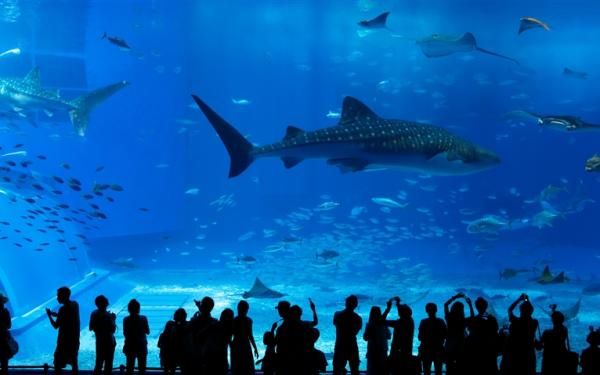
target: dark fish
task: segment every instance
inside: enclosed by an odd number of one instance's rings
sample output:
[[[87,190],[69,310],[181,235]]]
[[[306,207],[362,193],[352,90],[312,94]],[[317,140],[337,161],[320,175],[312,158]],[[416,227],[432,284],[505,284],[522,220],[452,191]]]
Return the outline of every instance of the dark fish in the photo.
[[[60,166],[65,169],[69,170],[72,167],[67,163],[61,163]]]
[[[44,189],[40,184],[34,183],[36,184],[32,184],[32,187],[38,190],[43,191]]]
[[[46,242],[42,243],[41,242],[40,246],[47,246],[51,244],[47,242]]]
[[[57,182],[61,184],[65,182],[64,181],[61,177],[55,176],[53,176],[53,179]]]
[[[59,204],[58,207],[64,209],[68,209],[69,207],[69,205],[67,204],[62,203],[64,204]]]
[[[19,243],[14,243],[15,246],[21,248],[24,246]]]
[[[42,248],[38,248],[37,247],[36,251],[40,252],[44,250]]]
[[[13,161],[6,161],[6,164],[12,167],[15,167],[16,165],[17,164]]]
[[[37,158],[41,160],[47,160],[47,157],[44,155],[38,155]]]
[[[69,247],[69,250],[76,250],[77,248],[77,246],[73,246]]]
[[[123,187],[117,184],[113,184],[109,186],[111,187],[110,188],[114,191],[119,191],[119,192],[124,190]]]
[[[106,198],[109,202],[113,203],[115,201],[114,198],[107,196]]]
[[[77,179],[72,177],[70,178],[69,179],[69,184],[73,184],[76,185],[81,186],[81,182]]]
[[[16,148],[20,148],[25,145],[21,143],[18,144],[17,144],[13,147]]]
[[[51,192],[57,195],[62,195],[63,193],[62,191],[58,190],[54,190]]]
[[[70,261],[77,261],[77,258],[73,257],[68,259]]]
[[[8,238],[8,236],[2,236],[1,238],[0,236],[0,240],[4,240]]]
[[[576,71],[568,68],[564,68],[563,72],[563,76],[564,75],[571,78],[582,79],[584,80],[587,79],[588,73],[579,71]]]
[[[149,210],[150,209],[143,207],[138,208],[139,211],[144,212],[148,212]]]
[[[103,171],[105,167],[103,166],[98,166],[95,171],[98,172],[102,171],[102,169]]]
[[[97,212],[93,212],[92,215],[99,218],[103,219],[107,219],[107,216],[103,213],[99,211],[95,211]]]
[[[88,199],[92,199],[95,197],[91,194],[86,194],[82,196],[84,197],[82,198]]]
[[[31,204],[35,204],[37,202],[32,198],[26,198],[25,201]]]
[[[23,161],[20,163],[23,168],[27,168],[29,165],[34,164],[30,161]]]
[[[119,47],[120,49],[129,51],[131,48],[125,40],[119,37],[115,36],[109,36],[105,31],[100,39],[107,39],[110,43]]]
[[[31,243],[33,242],[33,240],[29,238],[24,238],[25,240]]]
[[[77,191],[81,191],[81,187],[78,185],[74,184],[70,184],[69,186],[72,190]]]
[[[97,205],[92,203],[90,205],[93,209],[98,210],[101,208]]]

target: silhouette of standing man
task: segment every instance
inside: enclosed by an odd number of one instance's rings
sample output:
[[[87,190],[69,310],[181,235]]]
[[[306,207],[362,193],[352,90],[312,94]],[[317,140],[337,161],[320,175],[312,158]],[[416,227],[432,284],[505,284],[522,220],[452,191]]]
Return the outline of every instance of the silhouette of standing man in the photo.
[[[106,375],[110,375],[112,371],[116,342],[114,335],[116,328],[116,315],[107,310],[109,303],[108,299],[103,295],[98,295],[95,300],[96,309],[91,313],[89,325],[89,330],[94,332],[96,341],[96,360],[93,375],[99,375],[103,372]]]
[[[57,344],[54,356],[54,366],[56,374],[61,374],[63,369],[70,364],[72,368],[72,374],[78,374],[78,356],[80,332],[80,327],[79,306],[77,302],[70,300],[71,290],[67,287],[62,287],[57,290],[57,302],[62,305],[57,313],[53,312],[47,308],[46,312],[52,327],[58,330]]]
[[[336,328],[336,339],[333,360],[333,375],[340,375],[345,374],[345,368],[347,361],[350,366],[350,373],[353,375],[359,375],[359,365],[360,361],[356,337],[362,328],[362,318],[354,312],[358,305],[358,298],[354,295],[350,295],[346,300],[345,304],[346,308],[335,313],[333,321]]]

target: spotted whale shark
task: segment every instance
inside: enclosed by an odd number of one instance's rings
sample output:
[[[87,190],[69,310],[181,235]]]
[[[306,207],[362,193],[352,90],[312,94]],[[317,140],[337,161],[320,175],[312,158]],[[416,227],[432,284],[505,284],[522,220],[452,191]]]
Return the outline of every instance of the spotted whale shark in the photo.
[[[459,137],[440,127],[402,120],[391,120],[380,117],[364,104],[353,97],[344,97],[341,117],[337,125],[312,131],[305,131],[293,126],[288,127],[284,139],[270,145],[256,146],[251,143],[238,131],[197,96],[191,95],[223,142],[230,156],[229,178],[238,176],[248,168],[255,160],[266,157],[280,157],[286,168],[292,168],[306,159],[326,159],[328,164],[339,167],[342,172],[354,172],[378,169],[403,169],[439,175],[459,175],[473,173],[491,168],[499,164],[500,160],[495,153]]]
[[[58,91],[47,90],[41,86],[40,71],[38,67],[34,67],[24,78],[0,78],[0,112],[16,115],[25,118],[33,111],[42,110],[49,116],[60,110],[68,112],[73,126],[78,135],[84,136],[88,126],[90,113],[93,108],[130,83],[126,81],[118,82],[89,92],[71,100],[67,100],[61,97]]]

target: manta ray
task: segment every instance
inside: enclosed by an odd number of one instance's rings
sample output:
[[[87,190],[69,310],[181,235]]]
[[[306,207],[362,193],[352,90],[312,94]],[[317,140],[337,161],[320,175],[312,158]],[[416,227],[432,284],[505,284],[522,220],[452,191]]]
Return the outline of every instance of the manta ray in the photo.
[[[520,34],[527,30],[528,30],[536,28],[542,28],[547,31],[551,30],[550,29],[550,26],[546,23],[538,19],[531,17],[521,17],[520,22],[518,34]]]
[[[251,289],[243,293],[242,296],[244,299],[255,298],[269,299],[272,298],[280,298],[286,295],[285,294],[275,291],[265,286],[263,282],[257,277]]]
[[[569,115],[542,115],[531,112],[521,110],[517,110],[506,113],[504,117],[511,118],[515,118],[534,121],[541,127],[568,132],[578,131],[576,132],[600,132],[600,125],[590,123],[583,121],[580,117]]]
[[[385,119],[377,115],[363,103],[352,97],[346,97],[343,102],[341,118],[337,125],[312,131],[305,131],[293,126],[288,127],[283,140],[268,145],[258,146],[252,144],[237,130],[220,116],[197,96],[191,95],[219,136],[230,156],[229,178],[241,175],[256,159],[268,157],[280,157],[286,168],[292,168],[306,159],[326,159],[328,164],[336,166],[343,172],[354,172],[383,169],[398,169],[424,172],[439,175],[460,175],[474,173],[495,167],[500,163],[500,158],[494,153],[459,137],[440,127],[402,120]]]
[[[416,43],[427,57],[441,57],[460,52],[466,52],[477,51],[509,60],[517,64],[520,64],[517,60],[482,48],[478,46],[474,34],[467,32],[460,37],[437,34],[433,34],[422,39],[418,39]]]
[[[389,17],[390,12],[385,12],[372,19],[368,20],[363,20],[359,22],[358,21],[358,25],[368,29],[387,29],[387,25],[386,24],[388,15]]]

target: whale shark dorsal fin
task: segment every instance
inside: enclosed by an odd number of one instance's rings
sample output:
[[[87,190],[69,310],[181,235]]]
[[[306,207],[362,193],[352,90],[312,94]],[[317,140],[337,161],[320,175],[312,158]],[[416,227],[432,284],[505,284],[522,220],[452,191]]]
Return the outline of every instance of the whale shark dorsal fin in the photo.
[[[366,120],[378,118],[379,116],[363,103],[357,99],[349,96],[348,96],[343,99],[342,112],[341,117],[338,125],[343,125],[351,123],[360,120]]]
[[[24,80],[28,81],[31,84],[37,86],[41,86],[40,76],[40,72],[39,67],[35,66],[37,67],[32,68],[25,77]]]
[[[304,130],[294,126],[288,126],[286,130],[286,133],[284,137],[284,140],[292,138],[302,133],[304,133]]]

